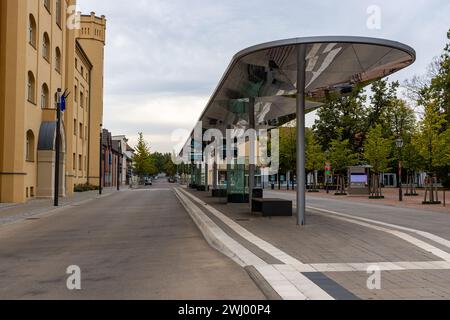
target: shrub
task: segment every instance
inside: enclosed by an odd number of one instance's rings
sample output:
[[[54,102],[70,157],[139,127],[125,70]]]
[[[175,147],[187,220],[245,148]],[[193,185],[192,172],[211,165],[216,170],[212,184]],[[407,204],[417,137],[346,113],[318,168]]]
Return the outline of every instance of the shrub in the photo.
[[[94,186],[89,184],[79,184],[74,187],[74,192],[83,192],[94,191],[99,189],[98,186]]]

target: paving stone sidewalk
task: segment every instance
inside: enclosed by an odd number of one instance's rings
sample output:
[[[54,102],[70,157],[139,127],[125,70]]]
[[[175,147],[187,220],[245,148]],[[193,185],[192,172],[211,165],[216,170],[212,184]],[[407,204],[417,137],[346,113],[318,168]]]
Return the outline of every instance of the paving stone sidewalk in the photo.
[[[226,204],[224,199],[217,199],[210,197],[209,193],[185,189],[190,193],[221,212],[249,231],[305,264],[343,264],[393,262],[429,262],[442,260],[433,254],[422,249],[393,235],[311,212],[307,213],[308,226],[300,228],[296,226],[295,217],[280,217],[264,218],[260,216],[251,214],[248,204]],[[450,299],[450,270],[391,270],[382,272],[382,290],[370,290],[366,287],[369,275],[365,272],[324,272],[323,276],[330,279],[358,297],[364,299]],[[231,230],[221,224],[210,214],[208,215],[228,234],[262,259],[269,263],[278,263],[252,245],[243,241]],[[446,252],[450,252],[450,248],[445,248]]]
[[[18,221],[24,219],[29,219],[36,215],[58,209],[53,206],[53,199],[34,199],[22,204],[0,204],[0,226],[6,224]],[[79,193],[74,193],[73,195],[60,199],[60,208],[63,208],[87,201],[110,195],[118,191],[114,188],[104,188],[102,197],[98,193],[98,191],[94,191]]]

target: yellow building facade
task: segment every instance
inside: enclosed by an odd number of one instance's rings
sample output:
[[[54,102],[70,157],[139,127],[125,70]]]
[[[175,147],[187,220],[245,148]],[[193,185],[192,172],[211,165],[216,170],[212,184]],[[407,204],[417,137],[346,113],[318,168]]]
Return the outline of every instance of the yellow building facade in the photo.
[[[93,13],[84,16],[75,11],[76,0],[2,0],[0,9],[0,203],[20,203],[36,197],[46,198],[53,196],[54,184],[56,122],[56,93],[59,88],[69,93],[61,131],[60,178],[60,194],[64,196],[72,193],[75,185],[87,183],[98,186],[99,166],[100,130],[103,116],[103,73],[106,20],[104,16],[98,17]]]

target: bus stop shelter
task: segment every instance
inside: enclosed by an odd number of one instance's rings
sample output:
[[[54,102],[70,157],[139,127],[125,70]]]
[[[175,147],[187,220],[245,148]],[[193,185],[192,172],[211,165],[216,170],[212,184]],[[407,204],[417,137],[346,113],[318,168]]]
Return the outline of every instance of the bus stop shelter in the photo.
[[[226,138],[226,129],[274,129],[295,119],[297,120],[297,225],[305,225],[305,198],[305,114],[321,107],[329,95],[347,95],[356,87],[363,87],[392,74],[414,63],[416,55],[412,48],[401,43],[389,40],[361,37],[329,36],[297,38],[275,41],[254,46],[241,51],[235,55],[200,117],[203,130],[214,129],[220,130]],[[253,190],[255,165],[248,166],[250,196]],[[194,148],[195,133],[193,131],[185,145]],[[194,161],[202,161],[199,155],[190,158]],[[208,183],[206,174],[204,184]],[[205,144],[200,149],[204,150]]]

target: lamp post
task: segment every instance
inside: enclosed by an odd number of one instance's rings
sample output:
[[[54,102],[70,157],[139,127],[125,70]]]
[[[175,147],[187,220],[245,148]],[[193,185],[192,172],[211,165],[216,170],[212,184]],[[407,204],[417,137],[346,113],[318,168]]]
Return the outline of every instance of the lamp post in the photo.
[[[102,167],[103,161],[103,147],[102,140],[103,136],[102,125],[100,125],[100,131],[99,150],[99,195],[102,195],[102,181],[103,171]]]
[[[399,153],[398,163],[398,167],[399,185],[399,201],[401,202],[403,201],[402,182],[402,150],[404,143],[404,142],[400,135],[396,140],[396,145],[398,149]]]
[[[62,90],[58,87],[57,94],[56,109],[57,113],[55,145],[55,161],[54,184],[54,206],[57,207],[59,206],[59,200],[60,174],[59,169],[60,171],[60,154],[61,150],[60,146],[61,142],[61,112],[62,94]]]

